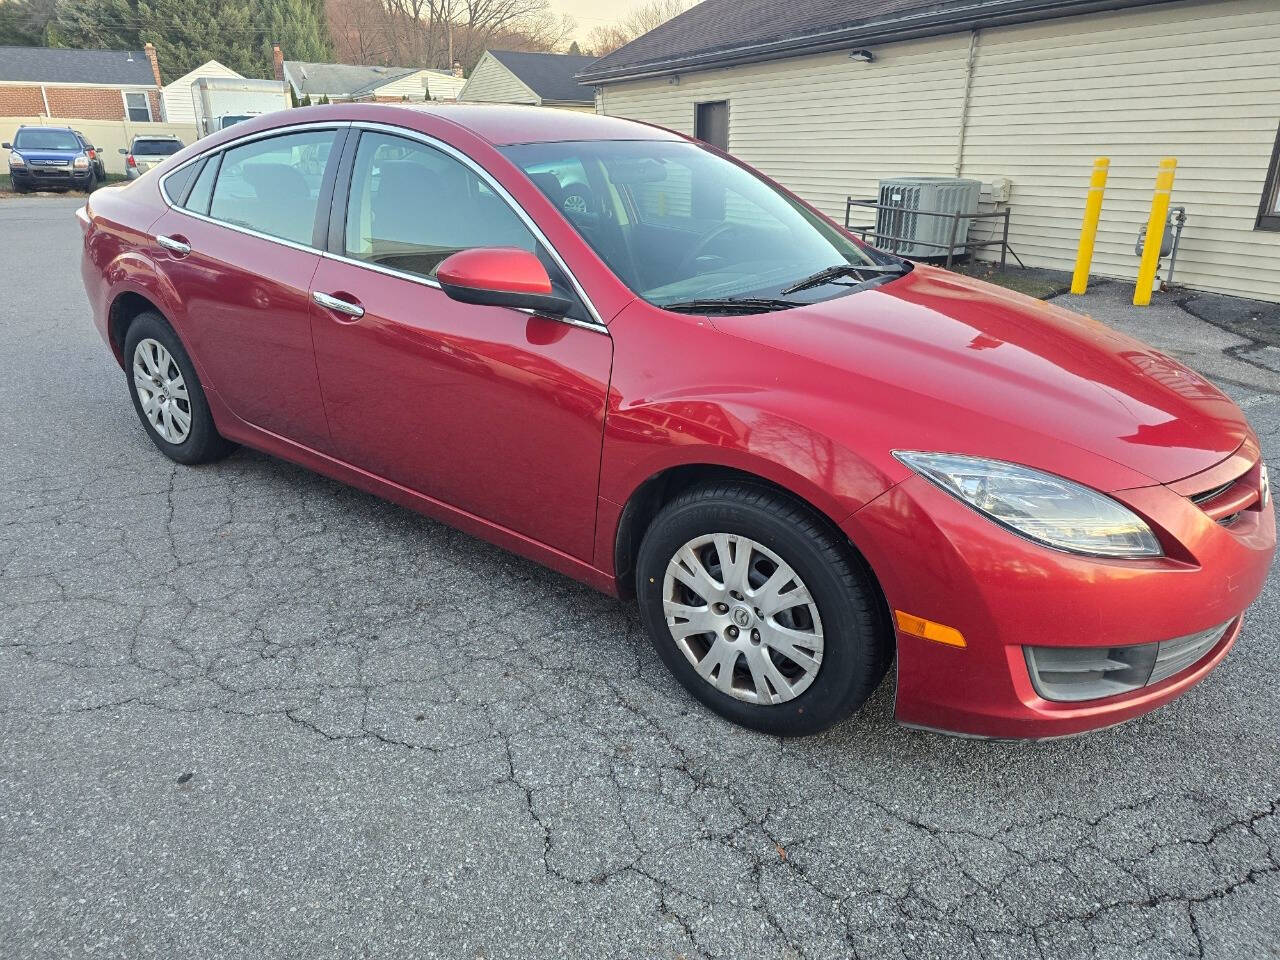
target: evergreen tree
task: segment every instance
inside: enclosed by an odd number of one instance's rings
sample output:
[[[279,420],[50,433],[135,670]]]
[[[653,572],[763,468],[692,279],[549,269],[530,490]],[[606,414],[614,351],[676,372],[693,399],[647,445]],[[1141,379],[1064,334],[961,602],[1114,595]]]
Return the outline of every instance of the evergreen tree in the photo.
[[[575,39],[571,44],[567,52],[570,55],[582,55],[582,51],[577,41]]]
[[[252,0],[254,20],[263,38],[261,44],[263,58],[267,66],[267,77],[273,68],[272,43],[279,43],[287,59],[314,62],[330,62],[334,56],[323,0]]]
[[[256,28],[251,0],[202,0],[198,4],[187,0],[138,0],[140,41],[154,43],[165,80],[174,79],[212,59],[248,77],[263,76],[258,39],[262,35]]]
[[[49,45],[90,48],[140,49],[147,41],[155,44],[164,79],[172,80],[213,58],[248,77],[273,77],[272,43],[278,42],[289,59],[325,62],[332,59],[332,46],[322,0],[138,0],[59,0],[56,15],[46,31]]]

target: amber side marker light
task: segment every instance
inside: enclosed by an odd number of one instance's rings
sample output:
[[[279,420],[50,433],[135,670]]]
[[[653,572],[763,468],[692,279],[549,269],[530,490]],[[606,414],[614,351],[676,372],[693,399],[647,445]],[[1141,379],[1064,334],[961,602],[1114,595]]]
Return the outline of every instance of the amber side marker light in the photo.
[[[966,642],[961,633],[954,628],[932,621],[909,614],[899,610],[895,610],[895,616],[898,627],[902,632],[947,645],[962,648],[966,646]]]

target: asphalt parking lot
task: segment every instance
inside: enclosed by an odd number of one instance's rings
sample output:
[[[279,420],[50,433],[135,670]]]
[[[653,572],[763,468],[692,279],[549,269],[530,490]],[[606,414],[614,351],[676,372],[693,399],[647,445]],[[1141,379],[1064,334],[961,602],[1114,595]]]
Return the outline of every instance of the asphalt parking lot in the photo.
[[[1233,653],[1199,688],[1149,717],[1092,736],[1040,744],[968,741],[902,729],[893,723],[890,681],[854,720],[821,737],[787,742],[734,728],[695,705],[655,659],[632,608],[424,518],[247,450],[211,468],[177,468],[151,447],[129,405],[121,373],[91,326],[79,274],[77,199],[0,200],[0,655],[0,953],[8,959],[65,957],[684,958],[1139,958],[1280,956],[1280,579],[1274,572]],[[1140,333],[1210,375],[1246,409],[1280,477],[1280,375],[1274,347],[1210,326],[1167,303],[1135,319],[1118,285],[1101,285],[1082,308]]]

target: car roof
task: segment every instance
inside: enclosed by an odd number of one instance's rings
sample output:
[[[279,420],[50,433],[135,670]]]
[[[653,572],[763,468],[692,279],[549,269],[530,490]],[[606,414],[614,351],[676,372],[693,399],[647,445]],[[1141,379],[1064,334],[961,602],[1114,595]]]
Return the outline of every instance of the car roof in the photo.
[[[417,128],[414,118],[427,116],[437,118],[464,129],[496,146],[524,143],[592,140],[654,140],[680,141],[686,138],[666,129],[625,119],[547,107],[498,104],[380,104],[359,103],[344,105],[347,119],[392,122]]]
[[[144,134],[142,135],[136,135],[133,139],[135,142],[141,140],[150,140],[173,141],[181,142],[180,138],[175,135],[169,134]]]

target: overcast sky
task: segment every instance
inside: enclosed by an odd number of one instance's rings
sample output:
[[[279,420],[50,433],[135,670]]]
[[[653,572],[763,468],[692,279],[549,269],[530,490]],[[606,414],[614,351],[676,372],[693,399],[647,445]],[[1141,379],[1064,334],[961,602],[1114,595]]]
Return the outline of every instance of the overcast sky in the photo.
[[[628,11],[639,4],[638,0],[550,0],[552,8],[558,13],[568,14],[574,18],[578,26],[576,37],[580,40],[584,40],[593,27],[606,25],[617,21]]]

